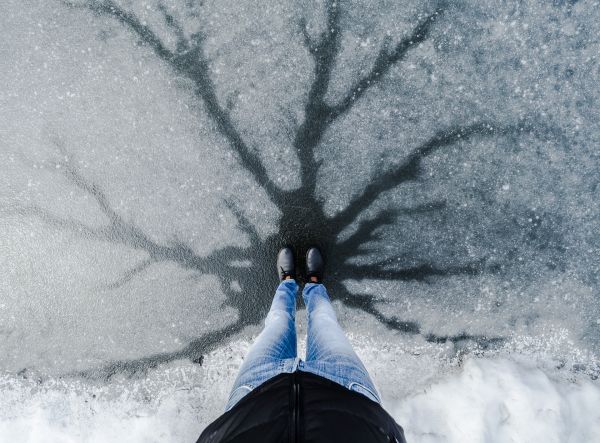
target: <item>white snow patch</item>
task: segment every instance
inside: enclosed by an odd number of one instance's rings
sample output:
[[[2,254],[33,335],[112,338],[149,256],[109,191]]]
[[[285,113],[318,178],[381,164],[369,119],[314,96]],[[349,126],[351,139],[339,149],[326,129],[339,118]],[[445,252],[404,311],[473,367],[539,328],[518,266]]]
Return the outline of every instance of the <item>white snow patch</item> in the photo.
[[[600,384],[566,370],[553,369],[521,356],[495,358],[471,356],[458,365],[447,362],[430,368],[432,360],[387,345],[378,352],[371,343],[352,340],[383,394],[385,407],[404,428],[409,442],[578,442],[600,441]],[[240,364],[250,342],[238,341],[219,349],[207,356],[204,366],[179,361],[150,371],[144,379],[122,379],[104,383],[63,379],[39,379],[31,374],[26,378],[9,375],[0,376],[0,442],[98,443],[119,441],[138,442],[193,442],[209,423],[220,415]],[[412,383],[412,391],[398,390],[393,385]],[[382,370],[396,366],[396,371]],[[416,373],[418,365],[423,374]]]
[[[388,408],[397,421],[404,426],[408,441],[425,443],[432,442],[487,442],[582,442],[600,441],[600,386],[589,381],[570,381],[556,379],[531,364],[503,359],[473,359],[466,360],[461,369],[451,376],[434,384],[407,398],[400,400]]]

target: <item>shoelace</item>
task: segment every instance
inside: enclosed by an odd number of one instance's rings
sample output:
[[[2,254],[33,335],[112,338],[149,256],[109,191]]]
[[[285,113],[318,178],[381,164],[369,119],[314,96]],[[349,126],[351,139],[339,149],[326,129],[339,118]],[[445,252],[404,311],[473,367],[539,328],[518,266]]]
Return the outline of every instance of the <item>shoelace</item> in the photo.
[[[293,273],[284,271],[283,267],[281,265],[280,267],[281,273],[284,278],[289,276],[293,277],[294,275]]]

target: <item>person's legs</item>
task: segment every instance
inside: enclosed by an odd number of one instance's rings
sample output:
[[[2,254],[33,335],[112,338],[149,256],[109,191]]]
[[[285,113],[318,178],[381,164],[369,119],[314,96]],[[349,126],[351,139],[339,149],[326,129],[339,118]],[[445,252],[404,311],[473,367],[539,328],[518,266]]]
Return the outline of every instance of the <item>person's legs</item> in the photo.
[[[250,349],[245,358],[233,387],[226,407],[226,411],[232,408],[236,403],[253,389],[280,373],[287,371],[291,360],[296,359],[297,351],[295,322],[297,283],[292,279],[288,279],[281,282],[277,289],[269,312],[266,318],[264,328]]]
[[[303,369],[329,379],[362,394],[375,401],[380,402],[378,393],[365,367],[354,351],[344,332],[338,323],[326,289],[322,284],[314,283],[306,283],[303,292],[303,298],[307,308],[308,324],[306,360]]]

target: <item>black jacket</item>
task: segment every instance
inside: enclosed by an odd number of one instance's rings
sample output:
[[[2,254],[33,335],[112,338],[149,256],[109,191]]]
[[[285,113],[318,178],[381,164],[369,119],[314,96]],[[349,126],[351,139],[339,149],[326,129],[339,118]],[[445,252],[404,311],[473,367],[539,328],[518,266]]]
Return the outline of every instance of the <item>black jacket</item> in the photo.
[[[297,371],[293,373],[280,374],[255,389],[243,398],[231,409],[207,427],[196,443],[322,443],[342,442],[347,443],[406,443],[402,429],[379,404],[358,393],[351,391],[336,383],[307,372]]]

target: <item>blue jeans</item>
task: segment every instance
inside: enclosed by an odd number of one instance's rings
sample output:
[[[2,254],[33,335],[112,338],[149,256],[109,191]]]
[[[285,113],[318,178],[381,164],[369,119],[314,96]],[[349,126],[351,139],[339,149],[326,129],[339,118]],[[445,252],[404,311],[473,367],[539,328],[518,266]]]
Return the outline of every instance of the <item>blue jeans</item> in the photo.
[[[306,359],[302,360],[297,357],[296,331],[295,324],[297,283],[293,280],[283,280],[277,289],[269,312],[265,321],[265,326],[246,356],[233,387],[226,407],[226,411],[232,408],[237,402],[254,389],[278,374],[299,371],[309,372],[323,377],[361,394],[380,404],[380,398],[366,369],[356,354],[338,323],[326,289],[322,284],[309,283],[305,285],[302,295],[307,308],[308,323]]]

